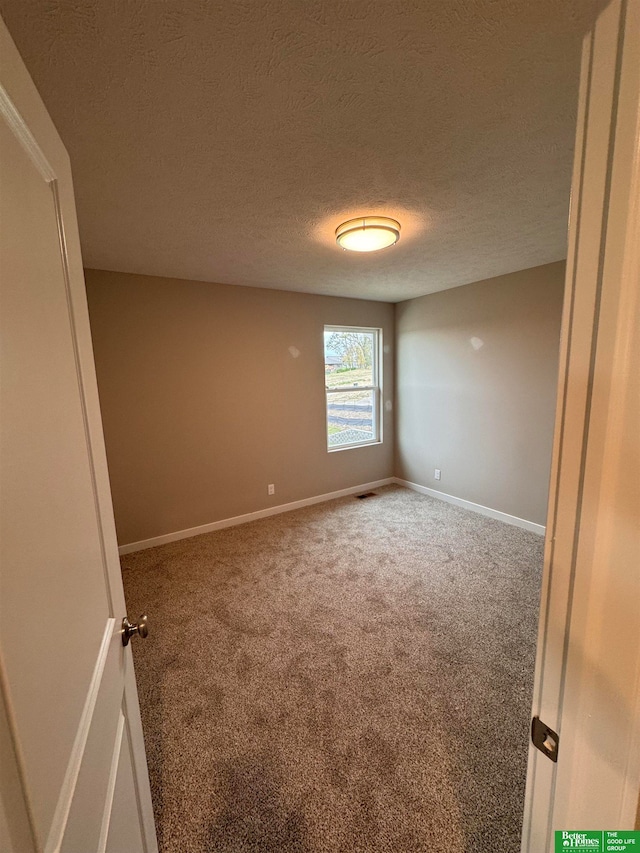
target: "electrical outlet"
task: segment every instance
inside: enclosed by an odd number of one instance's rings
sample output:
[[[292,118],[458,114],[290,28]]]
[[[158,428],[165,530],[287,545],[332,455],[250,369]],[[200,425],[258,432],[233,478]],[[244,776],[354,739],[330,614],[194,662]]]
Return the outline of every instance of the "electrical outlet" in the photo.
[[[435,468],[434,472],[434,476],[435,480],[440,480],[441,478],[441,469],[437,468]]]
[[[268,484],[268,495],[274,495],[275,493],[275,485],[273,484]]]

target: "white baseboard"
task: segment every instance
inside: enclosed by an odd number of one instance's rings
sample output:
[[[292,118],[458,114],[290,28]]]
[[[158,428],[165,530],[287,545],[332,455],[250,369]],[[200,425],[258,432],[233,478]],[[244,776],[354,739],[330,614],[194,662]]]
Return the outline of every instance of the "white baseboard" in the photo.
[[[332,500],[341,497],[359,493],[395,483],[395,478],[383,479],[312,497],[252,512],[187,529],[119,546],[119,554],[123,555],[206,533],[241,524],[315,504]]]
[[[475,512],[527,530],[540,535],[544,536],[546,530],[545,526],[478,504],[408,481],[398,478],[393,478],[395,483],[415,491]]]
[[[389,485],[394,483],[412,490],[524,529],[545,536],[545,527],[539,524],[414,483],[394,477],[384,479],[260,510],[136,542],[119,546],[119,554],[123,555],[210,532],[241,524],[315,504]]]

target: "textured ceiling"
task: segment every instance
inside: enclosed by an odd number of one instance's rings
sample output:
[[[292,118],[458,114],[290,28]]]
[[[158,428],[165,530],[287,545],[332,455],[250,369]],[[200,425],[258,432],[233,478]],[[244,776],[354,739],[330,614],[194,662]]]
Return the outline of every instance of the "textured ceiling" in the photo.
[[[395,301],[564,258],[581,41],[596,4],[578,0],[224,0],[0,0],[0,9],[71,155],[85,265],[103,269]],[[398,246],[371,255],[349,254],[336,247],[332,232],[343,219],[365,213],[387,214],[400,220],[404,229]]]

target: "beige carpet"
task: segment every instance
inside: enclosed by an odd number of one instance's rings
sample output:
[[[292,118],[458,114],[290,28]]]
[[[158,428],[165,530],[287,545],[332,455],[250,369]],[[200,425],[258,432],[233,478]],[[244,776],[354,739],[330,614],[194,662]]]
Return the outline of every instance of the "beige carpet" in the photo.
[[[519,849],[543,543],[541,537],[392,485],[363,501],[349,497],[123,557],[128,612],[150,614],[150,638],[135,644],[134,651],[160,846],[162,852],[351,853],[516,853]]]

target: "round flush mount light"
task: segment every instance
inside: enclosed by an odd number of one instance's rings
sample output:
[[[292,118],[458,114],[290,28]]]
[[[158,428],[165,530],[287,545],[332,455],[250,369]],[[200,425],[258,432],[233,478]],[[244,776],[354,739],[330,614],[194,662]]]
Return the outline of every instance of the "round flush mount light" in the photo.
[[[386,217],[366,216],[348,220],[337,227],[335,234],[337,244],[346,250],[360,252],[373,252],[393,245],[399,241],[401,227],[398,221]]]

